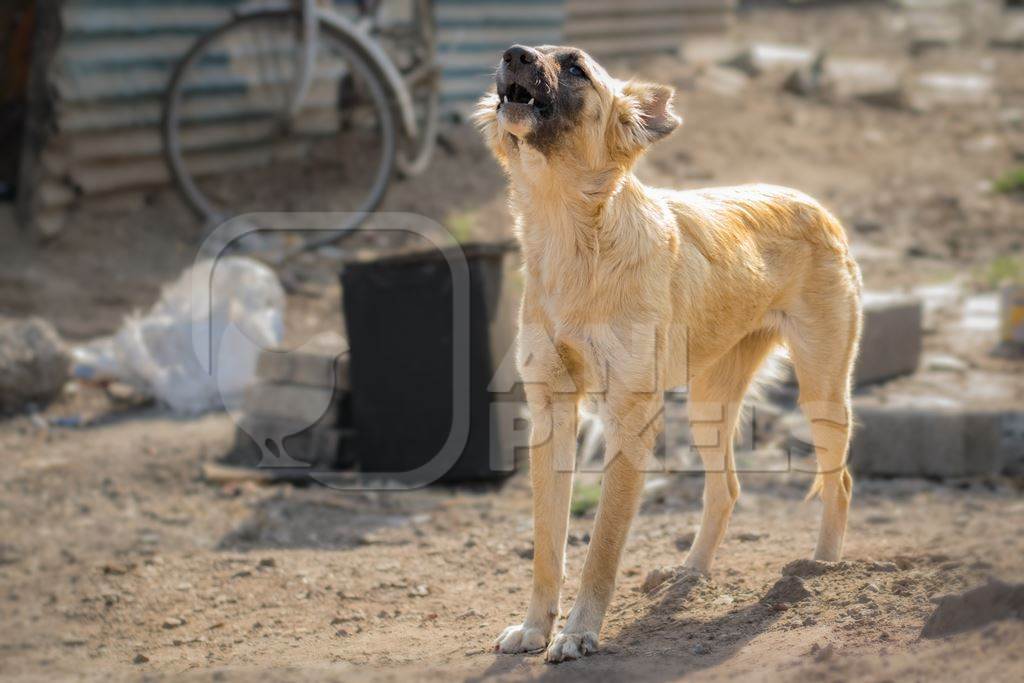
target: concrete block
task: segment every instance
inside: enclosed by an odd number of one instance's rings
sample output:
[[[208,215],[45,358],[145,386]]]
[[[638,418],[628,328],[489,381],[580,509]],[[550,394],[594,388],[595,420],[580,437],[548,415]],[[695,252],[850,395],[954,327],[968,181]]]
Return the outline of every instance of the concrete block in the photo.
[[[685,39],[680,51],[680,55],[685,62],[696,65],[705,66],[727,62],[734,60],[744,51],[743,47],[730,38],[718,36],[696,36]]]
[[[851,59],[830,59],[825,62],[823,76],[830,98],[837,101],[860,99],[871,103],[890,106],[901,106],[903,98],[903,73],[900,67],[885,60]]]
[[[851,468],[857,473],[882,476],[947,477],[995,476],[1024,461],[1024,413],[1017,411],[976,410],[966,407],[951,399],[917,399],[895,404],[883,404],[864,399],[854,402],[855,428],[850,453]]]
[[[868,294],[864,298],[864,323],[859,354],[855,368],[855,383],[860,386],[915,372],[920,360],[922,349],[922,335],[923,307],[920,300],[896,295]]]
[[[991,45],[995,47],[1014,49],[1024,49],[1024,14],[1016,13],[1006,13],[1001,19],[1000,25],[991,40]]]
[[[294,353],[265,353],[260,357],[259,368],[264,380],[247,388],[237,422],[234,448],[225,459],[226,464],[250,467],[336,469],[352,465],[344,459],[343,442],[350,419],[350,393],[333,386],[335,369],[342,367],[347,378],[347,362],[338,363],[330,356],[298,352]],[[289,384],[269,379],[303,381],[307,384]]]
[[[696,80],[698,89],[709,91],[727,97],[735,97],[741,94],[749,84],[749,77],[741,71],[734,69],[711,65],[704,68]]]
[[[226,464],[249,467],[280,468],[292,467],[331,470],[344,466],[342,448],[344,430],[325,420],[312,426],[285,420],[251,416],[244,416],[240,421],[236,430],[234,447],[225,459]]]
[[[297,351],[265,351],[260,355],[257,366],[257,376],[262,382],[308,386],[344,390],[349,389],[349,356],[347,352],[337,356]]]
[[[991,105],[995,100],[995,91],[993,79],[985,73],[964,73],[932,72],[919,75],[910,86],[909,101],[912,108],[918,111],[927,111],[940,107],[966,107]]]
[[[756,76],[766,73],[783,73],[808,67],[813,63],[819,54],[813,49],[798,45],[770,44],[764,43],[752,45],[739,56],[727,62],[726,65],[737,68],[751,76]]]
[[[248,415],[285,420],[309,426],[319,421],[332,406],[335,392],[331,388],[262,382],[246,388],[242,409]]]

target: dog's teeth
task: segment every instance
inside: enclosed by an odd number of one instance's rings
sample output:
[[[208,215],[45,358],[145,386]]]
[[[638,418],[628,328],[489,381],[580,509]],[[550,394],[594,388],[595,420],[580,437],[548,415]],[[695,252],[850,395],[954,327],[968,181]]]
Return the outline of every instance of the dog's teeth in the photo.
[[[535,98],[531,98],[527,104],[529,105],[533,105],[535,101]]]

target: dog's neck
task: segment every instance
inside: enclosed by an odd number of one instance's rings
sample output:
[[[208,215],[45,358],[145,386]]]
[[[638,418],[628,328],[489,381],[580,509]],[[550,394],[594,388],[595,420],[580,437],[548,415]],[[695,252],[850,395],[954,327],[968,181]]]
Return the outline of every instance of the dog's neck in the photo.
[[[582,170],[572,173],[554,168],[551,172],[526,177],[511,172],[511,202],[526,267],[533,281],[551,297],[557,292],[588,292],[598,285],[604,263],[614,268],[643,259],[658,241],[658,223],[647,218],[658,214],[656,197],[628,170],[596,173]]]
[[[622,221],[621,216],[643,215],[644,205],[653,201],[648,190],[630,170],[608,170],[594,171],[578,168],[546,167],[542,169],[521,170],[511,173],[511,201],[520,238],[526,251],[550,248],[557,245],[572,246],[577,252],[585,253],[608,248],[620,241],[620,231],[638,230],[635,220]]]

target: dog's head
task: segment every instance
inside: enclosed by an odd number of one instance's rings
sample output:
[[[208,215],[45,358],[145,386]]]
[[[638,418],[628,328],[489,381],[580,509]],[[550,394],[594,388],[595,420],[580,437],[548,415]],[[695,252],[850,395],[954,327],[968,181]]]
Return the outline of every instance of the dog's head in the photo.
[[[648,146],[672,132],[682,122],[670,106],[674,90],[668,86],[613,79],[595,60],[581,50],[572,47],[540,46],[535,48],[515,45],[504,51],[496,73],[496,91],[486,95],[479,103],[475,117],[497,158],[510,171],[525,170],[521,166],[542,163],[573,167],[581,171],[603,172],[628,169]]]

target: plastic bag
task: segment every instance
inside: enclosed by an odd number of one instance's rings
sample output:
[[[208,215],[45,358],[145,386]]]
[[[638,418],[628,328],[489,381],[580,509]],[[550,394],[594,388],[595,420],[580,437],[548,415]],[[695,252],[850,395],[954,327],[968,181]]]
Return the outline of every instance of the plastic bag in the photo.
[[[159,300],[146,314],[129,316],[118,333],[72,349],[74,375],[85,380],[119,380],[156,399],[178,413],[193,414],[237,405],[246,387],[254,381],[258,357],[261,350],[277,348],[283,341],[284,291],[275,273],[262,263],[244,256],[198,262],[163,291]]]

